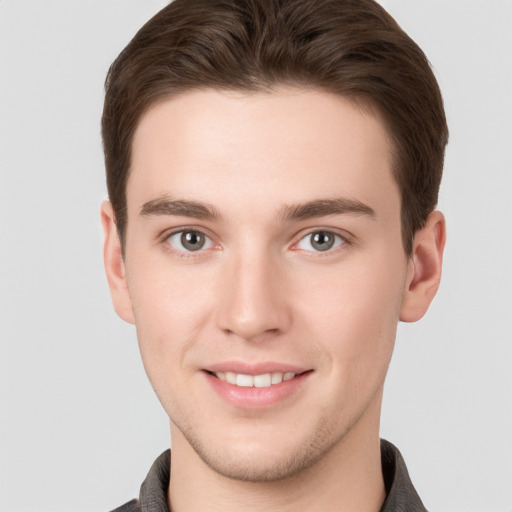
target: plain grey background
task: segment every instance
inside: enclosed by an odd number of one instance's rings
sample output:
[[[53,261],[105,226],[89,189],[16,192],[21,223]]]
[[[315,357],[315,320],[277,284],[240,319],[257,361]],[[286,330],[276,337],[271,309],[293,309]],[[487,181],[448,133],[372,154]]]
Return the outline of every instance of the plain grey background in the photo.
[[[148,384],[140,362],[134,329],[115,316],[103,272],[99,204],[106,197],[99,130],[104,78],[108,66],[141,25],[166,3],[158,0],[0,0],[0,320],[1,338],[0,508],[2,512],[107,511],[136,496],[141,482],[154,458],[169,445],[168,420]],[[402,325],[387,381],[381,435],[398,445],[406,459],[413,481],[429,510],[443,512],[512,512],[512,231],[511,227],[512,155],[512,0],[381,0],[406,31],[419,43],[433,64],[444,95],[451,133],[440,205],[447,217],[449,234],[442,286],[427,316],[418,324]]]

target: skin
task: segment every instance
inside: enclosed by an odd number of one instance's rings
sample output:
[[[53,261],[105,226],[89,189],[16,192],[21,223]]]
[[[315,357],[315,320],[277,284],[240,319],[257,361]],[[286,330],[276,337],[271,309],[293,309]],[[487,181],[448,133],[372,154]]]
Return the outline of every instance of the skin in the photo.
[[[188,92],[153,106],[142,118],[134,138],[131,173],[127,185],[128,221],[123,259],[110,203],[102,205],[102,220],[105,232],[105,265],[116,311],[123,319],[136,325],[143,362],[151,383],[171,420],[172,459],[169,501],[173,511],[218,510],[335,510],[379,511],[385,496],[380,464],[379,423],[383,384],[393,349],[398,320],[414,321],[422,317],[438,289],[445,237],[444,217],[433,211],[423,229],[415,235],[413,254],[404,254],[400,225],[400,194],[391,172],[391,147],[386,127],[376,111],[359,107],[342,97],[319,91],[281,87],[270,92],[249,94],[208,90]],[[291,395],[261,408],[235,406],[216,393],[205,370],[228,361],[237,364],[273,363],[295,365],[308,373]],[[205,234],[205,245],[198,251],[187,251],[181,243],[181,232],[189,230]],[[311,234],[328,231],[335,241],[333,248],[322,251],[312,244]],[[320,201],[326,206],[313,213],[299,206]]]

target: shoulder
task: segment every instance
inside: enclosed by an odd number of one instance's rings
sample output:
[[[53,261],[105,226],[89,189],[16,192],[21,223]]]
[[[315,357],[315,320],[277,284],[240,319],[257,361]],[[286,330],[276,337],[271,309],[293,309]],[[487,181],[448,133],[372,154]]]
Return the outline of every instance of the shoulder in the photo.
[[[167,490],[169,485],[170,473],[170,450],[166,449],[153,463],[149,472],[141,487],[139,499],[134,499],[111,511],[112,512],[140,512],[143,510],[148,510],[156,512],[169,512],[167,501]]]
[[[111,511],[112,512],[140,512],[140,507],[139,500],[135,499],[132,500],[117,508]]]

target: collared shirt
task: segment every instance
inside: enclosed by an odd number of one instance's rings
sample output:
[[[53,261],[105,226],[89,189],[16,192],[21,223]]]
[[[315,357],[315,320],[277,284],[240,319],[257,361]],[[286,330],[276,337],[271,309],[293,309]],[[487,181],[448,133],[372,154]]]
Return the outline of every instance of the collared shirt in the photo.
[[[382,468],[387,497],[380,512],[427,512],[411,481],[404,461],[398,449],[386,440],[381,440],[381,452]],[[159,456],[152,466],[146,478],[141,487],[139,499],[135,499],[111,512],[169,512],[167,501],[167,493],[170,475],[170,449]]]

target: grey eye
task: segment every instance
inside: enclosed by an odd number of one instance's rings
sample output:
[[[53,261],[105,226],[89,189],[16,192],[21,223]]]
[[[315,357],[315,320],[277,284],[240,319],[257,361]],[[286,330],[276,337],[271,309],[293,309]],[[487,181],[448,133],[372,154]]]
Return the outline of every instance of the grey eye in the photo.
[[[195,231],[190,231],[181,233],[181,243],[184,248],[191,251],[195,251],[199,250],[204,247],[205,242],[205,238],[203,234],[199,232]]]
[[[211,247],[213,242],[202,232],[195,230],[187,230],[174,233],[168,237],[167,242],[176,250],[184,252],[194,252]]]
[[[297,246],[298,248],[309,251],[321,252],[325,252],[341,245],[346,242],[341,236],[332,232],[320,230],[310,233],[301,239]]]
[[[311,235],[311,246],[320,251],[325,251],[330,249],[333,247],[335,239],[333,233],[323,232],[318,232]]]

